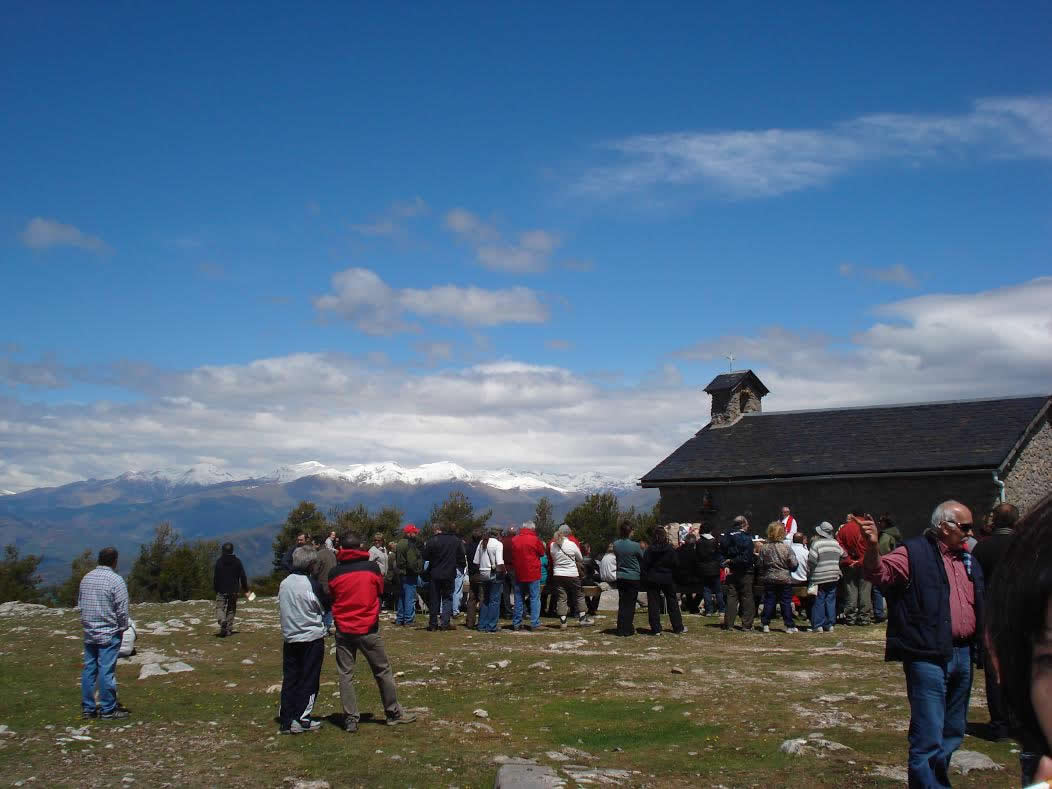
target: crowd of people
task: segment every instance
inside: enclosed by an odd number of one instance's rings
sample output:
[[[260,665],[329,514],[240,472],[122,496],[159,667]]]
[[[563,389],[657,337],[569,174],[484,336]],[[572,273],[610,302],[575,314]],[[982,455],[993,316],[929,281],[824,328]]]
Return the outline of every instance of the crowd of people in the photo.
[[[389,726],[415,720],[400,704],[379,626],[383,601],[393,608],[396,626],[412,626],[419,606],[427,609],[429,631],[454,629],[457,617],[479,632],[497,632],[503,611],[513,630],[537,630],[543,615],[555,615],[558,627],[593,625],[594,601],[604,591],[617,589],[617,636],[633,636],[636,608],[646,608],[650,635],[660,635],[666,613],[673,633],[685,633],[682,611],[716,617],[724,630],[751,630],[761,600],[759,630],[768,634],[778,610],[786,633],[832,631],[837,623],[860,626],[887,621],[885,660],[902,662],[910,711],[908,771],[910,787],[949,787],[949,759],[964,738],[974,665],[984,665],[991,740],[1012,736],[1020,741],[1023,783],[1052,777],[1052,497],[1047,497],[1021,520],[1013,504],[999,503],[976,529],[969,507],[953,500],[938,504],[924,533],[904,540],[889,513],[875,519],[861,508],[848,514],[838,529],[823,520],[808,537],[787,507],[755,538],[747,515],[740,515],[717,537],[705,522],[677,533],[658,527],[646,539],[636,540],[627,521],[599,560],[562,524],[548,541],[540,539],[532,522],[505,529],[491,528],[461,539],[449,524],[437,524],[425,542],[414,524],[406,524],[398,541],[387,544],[380,533],[366,549],[357,534],[300,535],[282,561],[288,572],[277,595],[284,643],[279,733],[296,734],[316,731],[322,725],[312,714],[318,691],[326,636],[334,635],[344,729],[355,732],[360,718],[352,676],[359,651],[365,658],[377,683]],[[127,589],[117,572],[117,550],[107,547],[81,584],[79,602],[85,637],[81,703],[84,718],[122,719],[130,713],[118,702],[114,669],[122,634],[129,626]],[[216,612],[221,637],[233,632],[237,597],[249,593],[243,567],[227,542],[215,567]]]

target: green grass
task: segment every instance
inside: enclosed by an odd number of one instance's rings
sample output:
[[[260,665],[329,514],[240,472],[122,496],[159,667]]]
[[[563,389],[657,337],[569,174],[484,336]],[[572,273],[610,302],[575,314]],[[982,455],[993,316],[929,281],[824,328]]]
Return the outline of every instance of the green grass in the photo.
[[[239,612],[240,633],[229,639],[214,638],[210,603],[177,603],[133,609],[137,622],[198,618],[201,622],[169,635],[140,635],[139,650],[156,650],[193,665],[195,671],[137,680],[140,666],[119,664],[120,698],[134,713],[126,722],[87,722],[91,742],[58,742],[67,727],[83,727],[79,714],[80,628],[73,611],[46,617],[0,618],[0,721],[16,732],[0,738],[0,783],[9,784],[35,776],[37,786],[120,785],[127,775],[138,786],[283,786],[286,779],[327,780],[331,786],[491,786],[497,770],[495,756],[528,757],[558,769],[574,763],[630,770],[630,786],[785,786],[798,784],[803,770],[811,787],[893,786],[895,782],[873,775],[877,765],[904,765],[908,714],[900,666],[883,662],[881,628],[838,630],[833,636],[725,633],[707,626],[713,620],[687,616],[690,632],[682,637],[616,639],[601,629],[613,625],[610,615],[595,628],[550,629],[534,635],[427,632],[384,625],[383,631],[404,707],[428,707],[417,723],[395,728],[365,723],[353,737],[331,724],[315,735],[276,736],[277,695],[266,690],[281,681],[281,641],[274,600],[259,600]],[[1011,743],[992,744],[968,737],[964,747],[985,752],[1007,768],[1003,773],[956,777],[954,787],[1011,786],[1017,769]],[[790,757],[778,751],[781,741],[814,731],[852,749],[821,757]],[[317,714],[335,719],[339,709],[334,656],[326,655]],[[361,709],[383,717],[374,683],[363,661],[355,675]],[[575,651],[548,649],[551,643],[584,641]],[[970,720],[986,720],[980,699],[974,700]],[[512,661],[505,670],[486,667],[500,658]],[[549,755],[567,748],[571,756],[562,761]],[[489,718],[475,718],[476,708],[488,710]],[[981,673],[972,694],[982,693]],[[529,667],[542,660],[551,670]]]

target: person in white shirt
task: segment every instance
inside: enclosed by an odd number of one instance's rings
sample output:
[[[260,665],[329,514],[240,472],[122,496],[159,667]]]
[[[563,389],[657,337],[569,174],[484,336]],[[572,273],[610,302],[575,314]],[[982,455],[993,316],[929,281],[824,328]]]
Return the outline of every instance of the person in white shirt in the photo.
[[[373,544],[369,549],[368,554],[368,559],[375,562],[380,569],[381,575],[386,578],[389,561],[389,556],[387,548],[385,546],[384,536],[381,532],[374,533]]]
[[[617,576],[617,563],[612,542],[607,547],[606,552],[600,561],[599,567],[601,586],[604,590],[616,588]]]
[[[798,531],[794,536],[793,541],[790,546],[798,562],[796,570],[792,571],[790,578],[793,585],[806,587],[808,583],[808,561],[809,549],[805,542],[805,535]],[[814,601],[802,592],[800,594],[801,603],[806,609],[809,622],[810,620],[810,605]]]
[[[582,626],[594,624],[593,620],[586,615],[580,575],[577,564],[584,558],[580,549],[570,537],[571,528],[563,523],[557,530],[550,546],[553,580],[559,594],[560,628],[566,628],[568,613],[576,617]]]
[[[500,530],[498,526],[489,530],[489,534],[481,539],[476,549],[472,562],[479,567],[479,573],[483,597],[480,608],[477,629],[481,632],[498,632],[501,595],[506,574],[504,560],[504,546],[499,538]]]
[[[780,521],[785,529],[785,543],[791,546],[793,543],[793,539],[798,531],[798,525],[795,517],[791,514],[791,510],[789,506],[783,506],[781,509],[781,516]]]

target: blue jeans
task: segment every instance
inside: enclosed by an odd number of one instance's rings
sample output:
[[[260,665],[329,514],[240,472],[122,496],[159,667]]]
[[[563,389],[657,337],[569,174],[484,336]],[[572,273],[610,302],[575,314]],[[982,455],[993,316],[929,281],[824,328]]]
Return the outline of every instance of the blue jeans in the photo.
[[[717,611],[721,614],[725,612],[725,604],[722,587],[718,576],[703,579],[703,597],[706,614],[711,616]]]
[[[396,620],[396,624],[412,624],[415,617],[417,583],[419,578],[415,577],[409,578],[403,578],[401,582],[401,593],[397,601]]]
[[[479,616],[478,631],[496,632],[498,628],[500,607],[504,578],[490,578],[482,580],[482,589],[485,597]]]
[[[458,568],[454,582],[452,609],[452,616],[458,616],[461,609],[461,604],[463,597],[463,588],[466,576],[464,570]]]
[[[116,634],[107,644],[84,643],[84,662],[82,674],[82,708],[84,712],[92,713],[96,712],[95,687],[97,681],[99,693],[98,709],[103,715],[113,711],[117,705],[115,668],[122,639],[121,634]]]
[[[818,593],[812,608],[811,623],[814,630],[822,629],[827,631],[832,628],[836,620],[836,607],[838,582],[818,584]]]
[[[794,629],[794,624],[792,619],[791,596],[791,586],[787,584],[767,583],[765,587],[764,602],[764,607],[760,622],[765,626],[769,625],[773,616],[777,595],[779,599],[783,620],[786,630]]]
[[[523,619],[524,598],[528,595],[530,602],[531,627],[540,628],[540,581],[536,580],[531,582],[517,582],[512,622],[513,627],[519,627]]]
[[[885,602],[884,597],[880,589],[874,584],[872,588],[872,598],[874,613],[874,618],[877,620],[883,620],[885,617]]]
[[[971,654],[969,647],[955,647],[951,659],[945,663],[922,660],[906,660],[903,665],[911,714],[909,729],[908,781],[910,789],[927,789],[950,786],[948,771],[951,755],[961,744],[965,730],[972,678]]]

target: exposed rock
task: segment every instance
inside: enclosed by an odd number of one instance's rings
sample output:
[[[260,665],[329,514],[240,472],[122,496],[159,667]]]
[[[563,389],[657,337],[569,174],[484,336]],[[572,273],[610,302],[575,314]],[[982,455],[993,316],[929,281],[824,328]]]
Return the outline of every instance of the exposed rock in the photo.
[[[883,764],[879,764],[873,767],[873,773],[879,776],[904,783],[908,783],[908,770],[904,767]]]
[[[284,783],[292,783],[291,789],[330,789],[330,784],[326,781],[322,780],[306,781],[286,778]]]
[[[663,705],[655,705],[651,707],[651,711],[658,712],[665,710]]]
[[[255,660],[254,662],[252,659],[246,658],[240,662],[244,665],[254,665]]]
[[[575,765],[569,765],[561,769],[575,782],[583,784],[595,783],[616,785],[631,779],[632,775],[631,771],[622,769],[594,767]]]
[[[501,764],[494,783],[494,789],[554,789],[565,786],[565,782],[551,767],[539,765],[530,760],[513,760]]]
[[[181,661],[176,661],[176,662],[165,664],[164,667],[168,673],[176,673],[194,671],[193,667],[186,663]]]
[[[780,746],[781,751],[790,755],[800,756],[813,755],[822,750],[834,751],[851,750],[848,746],[826,739],[818,733],[811,733],[805,738],[797,738],[784,741]]]
[[[551,671],[551,666],[545,661],[538,661],[533,663],[528,666],[529,669],[535,669],[545,671]]]
[[[588,641],[581,639],[552,642],[545,647],[546,651],[559,652],[573,652],[587,645]]]
[[[10,730],[7,724],[0,724],[0,736],[13,736],[16,734],[14,731]]]
[[[671,673],[674,674],[685,674],[685,670],[681,667],[677,666],[671,668]]]
[[[1004,770],[1003,766],[995,762],[985,754],[978,752],[966,750],[957,750],[952,754],[950,765],[950,769],[961,774],[967,774],[973,770]]]
[[[473,713],[476,717],[480,718],[485,719],[489,717],[489,713],[484,709],[480,708],[474,710]]]
[[[569,746],[563,746],[561,749],[562,753],[568,756],[580,759],[591,760],[597,760],[597,757],[585,751]]]
[[[510,664],[511,660],[504,659],[502,660],[496,661],[496,666],[502,669],[507,668]]]
[[[279,683],[273,684],[267,687],[265,691],[267,693],[278,693],[281,691],[282,685]]]
[[[65,613],[65,609],[55,608],[49,608],[43,605],[19,602],[17,601],[9,601],[0,604],[0,616],[23,617],[34,617],[42,615],[59,615]]]
[[[155,676],[163,675],[167,673],[161,666],[159,663],[146,663],[142,665],[138,679],[140,680]]]
[[[545,756],[551,760],[560,762],[569,761],[571,757],[564,754],[559,751],[545,751]]]

